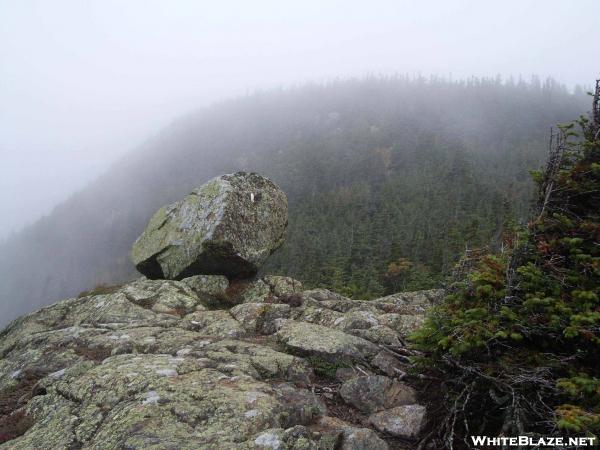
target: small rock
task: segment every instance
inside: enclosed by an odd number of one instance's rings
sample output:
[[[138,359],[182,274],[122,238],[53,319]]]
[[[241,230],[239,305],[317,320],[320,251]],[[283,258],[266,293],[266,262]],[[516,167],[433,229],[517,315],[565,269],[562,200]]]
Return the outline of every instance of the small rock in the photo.
[[[269,285],[273,293],[277,297],[298,293],[302,292],[302,284],[301,282],[290,277],[272,275],[268,275],[263,278],[265,282]]]
[[[335,323],[340,323],[340,319],[344,319],[339,312],[333,311],[327,308],[323,308],[319,303],[317,307],[308,305],[311,300],[302,299],[304,300],[301,306],[293,309],[291,318],[299,322],[308,322],[313,324],[320,325],[330,328],[336,328]]]
[[[254,303],[265,302],[272,299],[273,297],[270,286],[261,279],[247,283],[243,283],[240,287],[240,292],[231,300],[235,303]]]
[[[336,370],[335,377],[338,381],[344,382],[358,377],[368,376],[373,374],[369,371],[361,371],[353,367],[341,367]]]
[[[121,288],[129,301],[144,308],[160,313],[177,316],[184,315],[196,310],[201,310],[206,308],[200,304],[199,300],[194,293],[186,284],[175,281],[165,280],[157,280],[139,279]]]
[[[303,322],[288,320],[283,322],[276,334],[278,339],[290,349],[302,354],[318,356],[333,362],[346,361],[357,361],[370,360],[378,351],[378,347],[366,340],[324,326]]]
[[[422,325],[425,319],[425,315],[421,314],[417,315],[391,313],[380,315],[378,318],[381,324],[386,326],[392,329],[401,335],[403,338],[408,336]]]
[[[404,368],[402,364],[398,359],[393,356],[388,352],[382,351],[376,355],[374,359],[371,361],[371,365],[376,368],[380,370],[387,375],[391,377],[401,377],[405,375]]]
[[[339,450],[388,450],[388,446],[386,442],[377,435],[373,430],[366,428],[352,428],[350,429],[345,429],[342,440],[342,444]]]
[[[360,376],[355,369],[348,367],[339,367],[338,369],[337,367],[335,374],[335,378],[339,381],[343,382],[349,380],[358,376]]]
[[[422,315],[435,304],[440,302],[443,298],[445,293],[443,289],[433,289],[411,292],[403,292],[397,293],[384,297],[369,301],[374,306],[386,313],[394,313],[404,315]]]
[[[282,244],[287,221],[287,199],[283,191],[268,179],[253,173],[238,172],[212,179],[180,201],[162,208],[154,214],[141,236],[135,241],[132,251],[132,259],[138,271],[150,278],[181,279],[199,274],[218,274],[230,277],[247,277],[254,274],[272,252]]]
[[[59,378],[63,377],[66,371],[66,369],[62,369],[60,370],[59,370],[49,374],[48,376],[51,378]]]
[[[301,295],[302,294],[292,294],[288,295],[285,295],[278,298],[278,302],[286,304],[292,307],[297,308],[303,305],[303,299]]]
[[[223,300],[226,296],[226,291],[229,286],[229,281],[225,276],[219,275],[196,275],[182,280],[183,283],[190,287],[197,296],[201,304],[207,307],[212,308],[223,306]]]
[[[369,422],[379,431],[403,438],[414,438],[418,436],[424,424],[426,409],[424,406],[415,404],[397,407],[372,414],[369,418]]]
[[[160,375],[158,376],[171,377],[176,377],[178,374],[176,370],[172,368],[166,368],[164,369],[160,369],[156,370],[156,374]]]
[[[336,323],[335,322],[335,326],[344,331],[363,329],[368,329],[373,327],[379,325],[377,318],[371,313],[367,311],[352,311],[345,314],[343,318]]]
[[[230,312],[235,319],[240,322],[246,331],[251,332],[257,332],[265,334],[273,334],[276,330],[276,319],[289,318],[290,312],[290,306],[285,304],[253,303],[244,303],[231,308]]]
[[[230,338],[243,336],[246,332],[241,326],[239,322],[232,317],[228,311],[222,310],[216,310],[212,311],[200,311],[187,315],[181,324],[183,328],[193,331],[199,332],[207,336],[215,336],[223,338]]]
[[[319,288],[320,289],[315,289],[302,292],[304,296],[308,297],[320,302],[323,301],[331,301],[346,300],[350,300],[341,295],[331,291],[327,289],[323,289]]]
[[[274,450],[278,450],[282,448],[283,443],[281,439],[282,431],[276,432],[266,432],[261,434],[255,439],[254,443],[261,447],[270,449]]]
[[[382,344],[392,346],[398,346],[402,345],[398,335],[395,331],[385,326],[374,326],[368,329],[357,329],[349,330],[350,333],[356,336],[359,336],[365,339],[378,344]]]
[[[367,414],[403,405],[412,404],[416,402],[416,392],[410,387],[402,383],[384,376],[376,375],[350,379],[343,384],[339,392],[345,402]]]
[[[331,442],[331,446],[326,448],[333,448],[343,450],[388,450],[388,446],[386,442],[380,438],[373,430],[366,428],[359,428],[344,421],[338,418],[326,416],[320,418],[316,426],[321,430],[322,442],[324,437],[326,440]]]
[[[156,391],[150,391],[145,394],[145,398],[142,402],[143,405],[156,404],[158,404],[160,397]]]
[[[289,426],[298,425],[307,425],[313,422],[320,417],[327,414],[327,406],[314,394],[308,390],[298,388],[290,383],[280,383],[274,386],[275,390],[279,395],[282,400],[288,407],[287,414],[285,420],[285,424]]]
[[[313,440],[312,433],[305,427],[301,425],[299,425],[286,429],[283,434],[283,439],[287,449],[294,450],[320,450],[320,447]]]

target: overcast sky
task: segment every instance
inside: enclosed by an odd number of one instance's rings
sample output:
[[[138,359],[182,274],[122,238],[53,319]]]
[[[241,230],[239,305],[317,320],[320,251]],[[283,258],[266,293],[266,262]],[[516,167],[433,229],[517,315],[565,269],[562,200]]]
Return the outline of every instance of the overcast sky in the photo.
[[[241,95],[260,89],[340,77],[395,73],[451,75],[455,78],[470,76],[551,76],[568,85],[589,84],[600,74],[600,0],[595,0],[413,1],[332,1],[322,0],[282,1],[72,0],[0,0],[0,239],[51,210],[53,206],[100,174],[120,155],[152,136],[180,115],[225,97]]]

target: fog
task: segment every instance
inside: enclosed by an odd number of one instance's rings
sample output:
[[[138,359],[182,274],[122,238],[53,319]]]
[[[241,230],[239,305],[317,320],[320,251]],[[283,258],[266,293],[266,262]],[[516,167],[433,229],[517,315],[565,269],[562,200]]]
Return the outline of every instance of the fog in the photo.
[[[451,78],[477,76],[552,77],[570,87],[590,83],[598,73],[600,3],[596,0],[558,1],[507,1],[496,3],[473,1],[308,1],[296,2],[264,1],[245,2],[149,1],[61,1],[1,0],[0,5],[0,204],[2,208],[0,240],[50,211],[53,206],[106,170],[118,157],[151,137],[179,116],[220,99],[238,96],[264,89],[372,74],[433,74]]]

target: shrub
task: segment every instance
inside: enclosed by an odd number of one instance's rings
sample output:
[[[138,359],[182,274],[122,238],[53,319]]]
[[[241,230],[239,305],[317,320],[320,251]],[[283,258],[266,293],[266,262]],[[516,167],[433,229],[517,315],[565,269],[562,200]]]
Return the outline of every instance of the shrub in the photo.
[[[439,380],[439,404],[446,405],[437,413],[439,436],[449,448],[470,434],[513,435],[528,433],[550,434],[558,427],[563,433],[600,435],[600,222],[600,112],[599,108],[600,83],[596,84],[593,114],[572,124],[560,126],[545,171],[533,174],[539,189],[536,216],[527,227],[516,231],[512,246],[501,255],[487,255],[479,259],[473,271],[450,286],[446,299],[431,312],[423,327],[413,337],[414,342],[426,355],[415,361],[421,370]]]

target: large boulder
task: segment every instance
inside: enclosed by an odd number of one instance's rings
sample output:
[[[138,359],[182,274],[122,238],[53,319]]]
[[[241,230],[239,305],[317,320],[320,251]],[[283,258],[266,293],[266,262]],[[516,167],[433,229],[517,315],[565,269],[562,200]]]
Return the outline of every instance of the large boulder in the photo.
[[[132,260],[139,272],[152,279],[164,278],[178,280],[198,274],[218,274],[232,278],[247,277],[254,274],[272,252],[282,244],[287,221],[287,199],[283,191],[268,179],[253,173],[240,172],[214,178],[180,201],[159,209],[154,215],[140,237],[135,241],[132,251]]]

